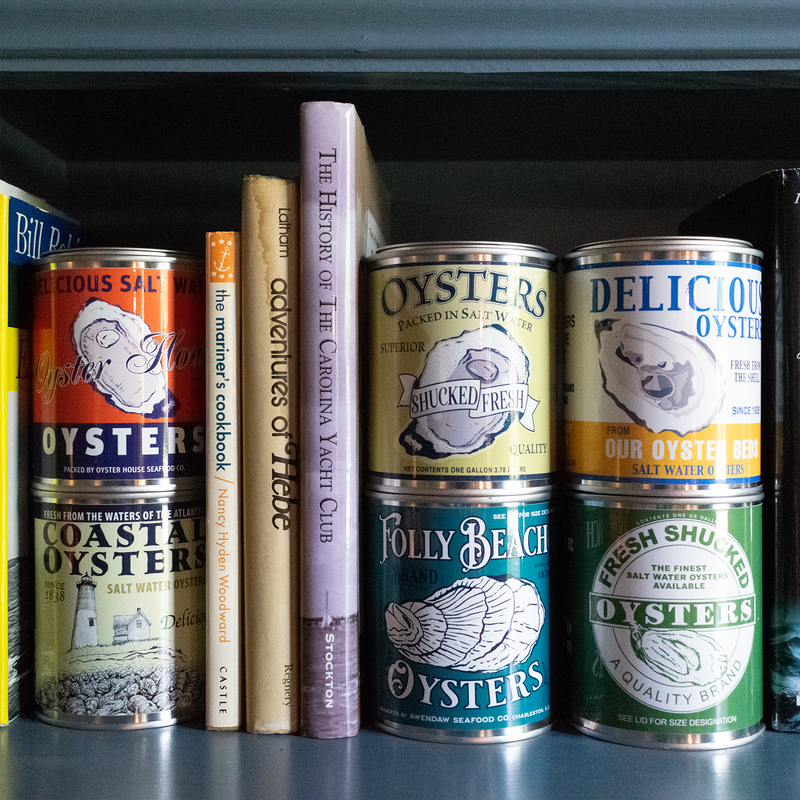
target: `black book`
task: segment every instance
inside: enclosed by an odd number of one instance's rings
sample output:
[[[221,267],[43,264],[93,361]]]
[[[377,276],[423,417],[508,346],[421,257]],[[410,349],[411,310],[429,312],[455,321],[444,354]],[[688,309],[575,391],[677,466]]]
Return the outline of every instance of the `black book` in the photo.
[[[712,202],[680,223],[681,235],[707,235],[743,239],[764,252],[762,293],[762,476],[765,495],[763,520],[765,632],[765,693],[769,702],[768,719],[774,730],[800,732],[800,168],[770,171]]]

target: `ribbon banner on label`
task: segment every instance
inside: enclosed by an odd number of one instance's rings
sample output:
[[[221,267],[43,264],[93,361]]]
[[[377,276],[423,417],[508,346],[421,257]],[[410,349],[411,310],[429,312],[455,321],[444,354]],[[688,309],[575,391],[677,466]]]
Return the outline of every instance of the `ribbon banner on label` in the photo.
[[[398,403],[398,407],[408,406],[410,415],[412,419],[445,412],[468,411],[470,418],[479,418],[512,412],[520,413],[520,424],[529,431],[535,431],[533,414],[540,402],[529,395],[526,384],[510,384],[482,387],[481,382],[477,380],[459,380],[432,384],[422,387],[416,386],[417,378],[413,375],[405,374],[399,376],[403,389],[402,395]]]

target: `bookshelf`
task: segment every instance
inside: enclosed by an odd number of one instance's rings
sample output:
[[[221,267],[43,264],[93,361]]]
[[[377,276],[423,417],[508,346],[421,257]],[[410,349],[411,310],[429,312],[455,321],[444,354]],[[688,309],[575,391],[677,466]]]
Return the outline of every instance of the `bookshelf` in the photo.
[[[130,0],[122,7],[95,1],[0,0],[0,176],[70,212],[112,244],[201,250],[204,231],[238,226],[242,174],[261,171],[291,177],[298,169],[297,109],[302,100],[331,98],[356,103],[394,201],[394,241],[457,238],[527,241],[560,253],[595,239],[675,233],[678,221],[716,196],[769,169],[800,164],[795,110],[800,100],[800,8],[784,0],[733,0],[721,11],[714,0],[636,1],[433,0],[422,7],[402,0],[229,0],[224,5],[206,0]],[[424,744],[366,730],[353,740],[329,741],[208,733],[193,725],[133,732],[90,732],[60,729],[24,717],[0,732],[0,797],[272,797],[303,798],[628,797],[714,797],[733,799],[794,796],[800,775],[800,738],[768,732],[752,744],[728,750],[690,753],[625,747],[558,730],[525,742],[486,746]]]

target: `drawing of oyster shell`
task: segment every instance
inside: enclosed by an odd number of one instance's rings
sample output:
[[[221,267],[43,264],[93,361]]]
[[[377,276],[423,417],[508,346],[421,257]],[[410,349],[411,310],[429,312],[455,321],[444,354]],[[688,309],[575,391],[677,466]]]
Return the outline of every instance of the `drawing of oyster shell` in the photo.
[[[484,576],[476,578],[466,578],[436,592],[425,600],[390,604],[384,614],[389,639],[400,653],[414,662],[469,672],[490,672],[499,670],[527,659],[539,638],[545,619],[544,605],[534,583],[524,579],[514,578],[501,579]]]
[[[661,631],[647,628],[633,621],[631,625],[630,639],[634,654],[655,672],[675,683],[686,683],[699,686],[707,685],[723,677],[728,667],[728,656],[724,649],[710,636],[693,630],[673,631]]]
[[[163,365],[149,366],[152,358],[143,349],[152,332],[142,318],[97,298],[91,298],[82,308],[73,324],[73,339],[77,352],[88,362],[102,363],[102,367],[92,385],[103,395],[110,404],[124,411],[149,416],[169,416],[174,409],[175,402],[167,385],[167,377]]]
[[[722,407],[724,397],[724,379],[721,368],[711,350],[700,340],[683,332],[647,323],[635,324],[616,319],[603,319],[595,322],[595,333],[598,340],[600,365],[604,390],[632,420],[655,433],[670,430],[681,436],[707,428]]]
[[[529,359],[520,345],[501,326],[493,325],[462,333],[460,336],[439,341],[428,354],[425,366],[416,383],[417,389],[468,380],[476,381],[482,389],[510,385],[529,384]],[[432,458],[440,458],[455,454],[468,454],[484,448],[491,444],[496,436],[506,430],[517,415],[516,411],[502,411],[488,415],[473,415],[469,409],[459,408],[439,411],[414,418],[398,439],[409,455],[420,455]]]

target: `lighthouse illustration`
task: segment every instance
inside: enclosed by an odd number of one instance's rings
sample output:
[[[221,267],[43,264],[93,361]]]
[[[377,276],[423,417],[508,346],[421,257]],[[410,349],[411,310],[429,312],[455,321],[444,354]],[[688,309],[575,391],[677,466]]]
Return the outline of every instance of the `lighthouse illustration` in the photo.
[[[71,649],[98,645],[98,636],[97,613],[95,593],[96,583],[85,574],[77,585],[78,591],[72,637]]]

